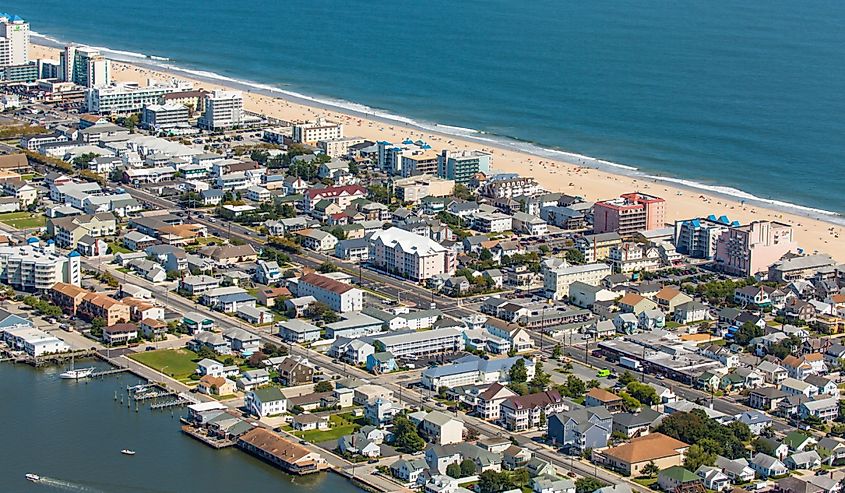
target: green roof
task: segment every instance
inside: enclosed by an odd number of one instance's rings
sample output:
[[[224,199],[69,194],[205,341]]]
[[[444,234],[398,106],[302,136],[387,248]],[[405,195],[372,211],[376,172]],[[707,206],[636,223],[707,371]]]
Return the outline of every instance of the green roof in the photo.
[[[253,392],[258,399],[263,402],[275,401],[278,400],[285,399],[285,397],[282,393],[279,387],[273,386],[265,386],[254,390]]]
[[[681,466],[672,466],[662,471],[660,474],[682,484],[687,483],[700,481],[700,478],[696,474]]]
[[[794,450],[807,440],[810,437],[806,434],[799,431],[792,431],[786,435],[782,443],[786,445],[791,449]]]

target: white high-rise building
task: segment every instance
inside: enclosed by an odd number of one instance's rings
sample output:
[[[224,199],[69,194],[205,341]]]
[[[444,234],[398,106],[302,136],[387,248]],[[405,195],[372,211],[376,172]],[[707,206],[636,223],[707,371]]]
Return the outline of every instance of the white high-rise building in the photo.
[[[29,63],[29,48],[30,36],[29,23],[17,16],[4,13],[0,13],[0,66],[8,66],[25,65]]]
[[[219,130],[233,128],[242,125],[244,120],[243,105],[243,97],[241,92],[235,91],[218,91],[206,95],[205,106],[205,111],[199,122],[200,126],[209,130]]]
[[[329,121],[323,118],[320,118],[315,121],[310,122],[300,123],[293,125],[293,141],[300,143],[305,143],[315,145],[320,141],[339,139],[344,136],[342,124]]]
[[[50,244],[43,246],[35,239],[25,245],[20,245],[0,247],[0,282],[27,291],[46,291],[59,281],[79,286],[81,281],[81,269],[80,254],[74,250],[67,256],[56,253],[54,246]]]

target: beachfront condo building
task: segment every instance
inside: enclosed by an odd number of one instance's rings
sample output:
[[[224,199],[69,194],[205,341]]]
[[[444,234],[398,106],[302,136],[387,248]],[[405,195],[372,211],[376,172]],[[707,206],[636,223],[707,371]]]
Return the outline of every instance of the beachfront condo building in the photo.
[[[343,125],[340,123],[332,122],[322,118],[315,121],[294,124],[292,129],[293,135],[293,140],[298,143],[303,143],[316,146],[318,142],[343,138]]]
[[[225,130],[241,126],[244,122],[243,97],[242,93],[238,91],[220,91],[218,90],[206,95],[205,100],[205,110],[198,123],[200,127],[213,131]]]
[[[124,114],[141,112],[144,107],[153,104],[157,104],[161,96],[168,93],[187,90],[191,88],[191,83],[178,83],[174,85],[166,85],[148,81],[147,87],[142,87],[137,83],[114,83],[110,85],[101,87],[93,87],[86,89],[85,94],[86,108],[88,112],[99,114]]]
[[[59,70],[62,80],[74,83],[87,88],[108,86],[111,82],[111,72],[110,61],[100,54],[98,50],[92,48],[69,45],[60,53]]]
[[[675,221],[674,242],[677,252],[693,258],[712,260],[716,255],[716,247],[719,237],[731,227],[741,226],[738,221],[731,222],[725,215],[718,218],[713,214],[705,218],[697,218]]]
[[[480,151],[466,151],[452,152],[444,149],[438,157],[438,176],[455,181],[456,184],[466,185],[472,178],[477,173],[489,174],[492,154]]]
[[[438,153],[432,149],[430,145],[421,140],[414,141],[407,139],[398,145],[385,141],[377,141],[378,168],[390,175],[406,177],[437,173]]]
[[[614,199],[596,202],[594,206],[594,232],[598,234],[612,232],[616,232],[623,236],[629,236],[638,231],[645,231],[657,229],[664,226],[666,210],[664,199],[654,196],[638,193],[628,193]]]
[[[0,66],[20,66],[29,64],[29,54],[30,34],[29,23],[25,21],[16,15],[4,13],[0,13]]]
[[[443,274],[453,275],[456,269],[456,257],[453,251],[447,249],[438,243],[428,238],[396,227],[385,230],[381,230],[373,233],[369,240],[369,262],[377,268],[417,281],[421,281]]]
[[[185,128],[189,126],[189,109],[184,105],[176,103],[168,103],[164,104],[155,104],[144,107],[142,114],[141,123],[145,128],[155,130],[163,130],[179,128]]]
[[[717,267],[724,272],[735,275],[749,276],[768,271],[769,267],[777,262],[787,253],[795,250],[797,246],[794,237],[792,225],[770,221],[755,221],[745,226],[732,226],[722,233],[717,241],[716,258]]]

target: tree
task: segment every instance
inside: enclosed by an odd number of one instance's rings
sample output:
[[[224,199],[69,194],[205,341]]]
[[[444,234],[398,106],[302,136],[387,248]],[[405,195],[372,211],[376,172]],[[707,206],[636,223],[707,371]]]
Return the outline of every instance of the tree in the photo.
[[[559,392],[564,395],[571,398],[576,398],[582,396],[586,391],[586,386],[582,380],[576,376],[570,374],[567,378],[566,383],[558,387]]]
[[[651,461],[645,465],[641,471],[643,476],[652,477],[656,476],[660,472],[660,468],[656,464],[654,461]]]
[[[541,409],[539,419],[539,426],[541,429],[545,427],[547,422],[547,418],[546,414],[545,409]]]
[[[658,403],[659,399],[654,388],[647,384],[641,383],[635,381],[627,384],[627,390],[631,397],[642,403],[650,406]]]
[[[697,470],[700,466],[705,465],[712,466],[716,460],[716,455],[710,452],[705,451],[701,445],[697,444],[692,444],[688,450],[684,463],[685,468],[691,471]]]
[[[307,310],[307,314],[310,318],[322,320],[327,323],[332,323],[339,320],[339,316],[326,304],[318,301],[312,304],[311,307]]]
[[[512,471],[510,475],[511,489],[522,488],[528,485],[531,479],[530,475],[525,467]]]
[[[332,384],[328,381],[323,380],[317,383],[314,388],[314,392],[322,393],[323,392],[330,392],[334,389],[333,388]]]
[[[591,389],[600,387],[600,383],[599,381],[595,379],[590,379],[586,384],[587,388]]]
[[[331,229],[329,232],[339,240],[343,240],[346,239],[346,234],[344,230],[339,226],[336,227]]]
[[[566,251],[565,257],[568,262],[572,264],[580,265],[585,263],[586,261],[584,254],[580,251],[576,249],[570,249]]]
[[[511,483],[508,473],[504,472],[497,472],[492,470],[488,470],[481,473],[479,476],[478,488],[480,493],[496,493],[510,489]]]
[[[453,197],[463,200],[471,200],[475,197],[470,190],[466,186],[462,184],[456,184],[453,193]]]
[[[511,383],[525,383],[528,377],[527,370],[524,359],[520,358],[512,365],[509,371],[509,376]]]
[[[745,444],[742,438],[750,438],[750,431],[741,426],[724,426],[709,417],[699,408],[690,412],[680,412],[674,413],[664,419],[657,431],[687,443],[700,445],[703,443],[706,449],[701,449],[705,452],[724,456],[730,459],[734,459],[745,456]]]
[[[416,428],[405,415],[399,415],[394,418],[394,442],[398,450],[405,453],[414,453],[420,451],[425,448],[426,442],[418,433]]]
[[[552,354],[552,358],[556,359],[560,359],[562,355],[562,349],[560,344],[556,344],[553,349]]]
[[[254,353],[248,358],[247,363],[250,367],[255,368],[259,368],[264,360],[268,359],[268,356],[264,353],[260,351]]]
[[[576,480],[575,484],[576,488],[576,493],[592,493],[596,490],[608,485],[607,484],[597,479],[588,477],[584,477]]]
[[[535,375],[533,379],[529,382],[529,387],[530,391],[535,393],[545,391],[549,384],[551,380],[550,376],[543,371],[542,363],[539,360],[535,365]]]
[[[473,476],[476,472],[476,464],[470,459],[464,459],[460,464],[460,469],[461,477]]]
[[[210,348],[204,345],[201,345],[196,352],[198,360],[205,359],[213,359],[219,356],[218,354]]]
[[[446,471],[446,475],[454,479],[458,479],[462,477],[461,472],[461,468],[460,464],[456,463],[452,463],[447,466]]]
[[[627,386],[630,383],[636,381],[636,379],[634,375],[627,370],[625,370],[620,376],[618,381],[622,384]]]
[[[318,268],[318,272],[323,273],[329,273],[336,272],[339,270],[337,266],[337,265],[332,262],[323,262]]]
[[[742,346],[747,346],[752,339],[765,335],[764,329],[763,329],[751,322],[745,322],[737,331],[734,336],[734,339],[736,343]]]
[[[619,396],[622,400],[622,404],[626,411],[631,412],[635,412],[641,408],[642,404],[641,402],[626,392],[623,391],[619,393]]]

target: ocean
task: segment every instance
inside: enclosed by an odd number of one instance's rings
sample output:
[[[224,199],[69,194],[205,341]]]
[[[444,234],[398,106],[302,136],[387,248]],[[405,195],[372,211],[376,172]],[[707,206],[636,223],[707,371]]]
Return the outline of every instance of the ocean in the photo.
[[[845,213],[845,175],[841,161],[845,151],[845,59],[844,2],[824,0],[801,6],[787,0],[705,1],[669,1],[497,0],[429,1],[387,0],[258,1],[180,0],[138,2],[89,0],[83,5],[62,0],[6,0],[0,8],[28,19],[33,30],[52,39],[108,47],[114,57],[181,68],[210,78],[251,82],[256,90],[272,88],[346,108],[486,141],[490,139],[550,157],[562,151],[594,157],[615,171],[661,177],[685,185],[778,205],[795,204],[810,212]]]
[[[185,412],[180,408],[163,411],[149,411],[149,402],[138,410],[114,399],[115,393],[126,395],[126,386],[139,384],[138,379],[126,373],[88,381],[72,381],[59,379],[60,367],[35,368],[3,362],[0,366],[0,391],[4,397],[0,410],[3,432],[2,459],[0,463],[0,491],[10,493],[67,491],[85,493],[145,493],[269,491],[282,491],[292,493],[362,493],[351,483],[333,472],[303,477],[293,477],[235,448],[215,450],[180,432],[179,416]],[[45,481],[32,483],[23,478],[26,473],[38,473]],[[103,362],[77,362],[77,368],[89,364],[106,367]],[[130,457],[119,453],[125,447],[137,453]]]

